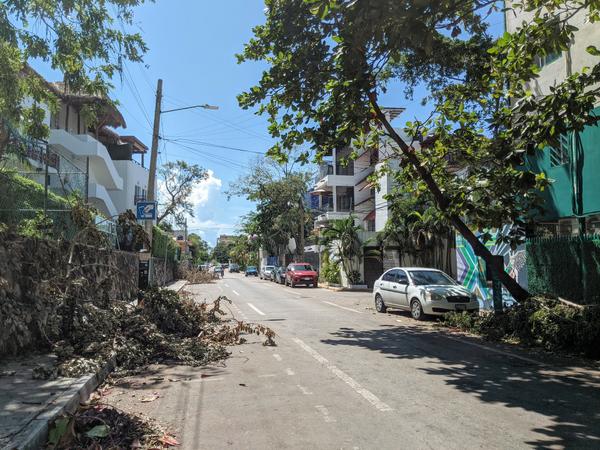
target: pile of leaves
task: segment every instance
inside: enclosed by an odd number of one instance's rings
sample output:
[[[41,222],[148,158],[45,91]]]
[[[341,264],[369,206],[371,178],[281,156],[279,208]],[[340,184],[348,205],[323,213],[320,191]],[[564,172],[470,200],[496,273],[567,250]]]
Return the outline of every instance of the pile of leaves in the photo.
[[[165,448],[179,444],[177,440],[165,432],[156,424],[138,416],[127,413],[111,406],[95,401],[91,405],[85,406],[72,415],[60,417],[54,421],[49,430],[47,449],[88,449],[105,448],[112,449]]]
[[[501,314],[490,314],[475,316],[464,313],[450,313],[444,317],[444,325],[481,335],[490,340],[502,340],[516,342],[524,345],[541,347],[549,351],[558,351],[575,354],[583,355],[590,358],[600,359],[600,306],[593,306],[578,308],[564,304],[558,300],[540,297],[534,297],[509,309]]]
[[[224,359],[228,356],[227,345],[235,345],[244,342],[243,333],[253,333],[266,336],[265,345],[274,345],[274,331],[261,325],[244,323],[233,319],[224,319],[226,314],[221,308],[222,303],[231,302],[225,297],[220,297],[212,303],[196,303],[185,294],[179,294],[167,289],[152,289],[143,293],[137,305],[117,304],[102,308],[92,304],[77,304],[75,312],[71,338],[54,344],[54,351],[59,357],[58,374],[64,376],[76,376],[98,370],[108,358],[115,357],[117,364],[117,370],[123,373],[131,373],[142,369],[149,364],[167,362],[198,366]]]
[[[212,283],[215,279],[215,275],[211,272],[202,270],[195,267],[188,267],[180,269],[180,277],[186,280],[191,284],[205,284]]]

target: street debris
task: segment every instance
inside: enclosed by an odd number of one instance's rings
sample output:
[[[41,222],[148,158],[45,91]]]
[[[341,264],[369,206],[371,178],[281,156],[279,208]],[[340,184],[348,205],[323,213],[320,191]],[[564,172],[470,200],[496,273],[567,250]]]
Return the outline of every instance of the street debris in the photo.
[[[229,355],[226,346],[244,343],[243,333],[262,335],[266,337],[265,345],[274,345],[275,333],[267,327],[224,318],[226,314],[221,308],[221,303],[230,302],[226,297],[219,297],[212,304],[194,302],[187,293],[178,293],[165,289],[152,289],[143,293],[137,305],[121,303],[102,308],[90,303],[78,304],[74,316],[71,339],[57,342],[53,348],[58,357],[57,375],[74,377],[99,370],[103,363],[111,357],[115,357],[117,364],[117,372],[128,373],[139,371],[149,364],[167,362],[198,366],[224,359]],[[56,373],[50,368],[38,369],[40,377],[53,377]]]
[[[204,271],[192,266],[180,269],[180,274],[181,278],[187,280],[189,284],[204,284],[213,283],[215,279],[214,273],[208,271]]]
[[[89,405],[81,407],[75,414],[57,418],[50,426],[46,448],[50,450],[76,449],[119,449],[152,448],[163,449],[179,445],[178,441],[154,422],[135,415],[124,412],[112,406],[101,403],[97,398]]]

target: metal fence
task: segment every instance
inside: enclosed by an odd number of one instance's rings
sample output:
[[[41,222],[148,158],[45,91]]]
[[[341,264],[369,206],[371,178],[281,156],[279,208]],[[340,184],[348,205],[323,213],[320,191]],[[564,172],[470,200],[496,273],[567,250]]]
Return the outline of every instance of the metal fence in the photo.
[[[87,203],[88,198],[89,168],[88,162],[78,165],[67,156],[43,141],[26,138],[13,128],[6,127],[8,138],[5,145],[0,148],[0,221],[13,230],[22,232],[39,234],[55,238],[72,239],[78,231],[71,216],[72,205],[76,197]],[[116,242],[116,226],[113,222],[98,217],[97,227],[108,234],[111,242]]]
[[[538,294],[548,294],[583,304],[600,304],[600,235],[584,235],[582,236],[565,236],[545,238],[536,238],[528,240],[526,244],[528,285],[531,293]]]

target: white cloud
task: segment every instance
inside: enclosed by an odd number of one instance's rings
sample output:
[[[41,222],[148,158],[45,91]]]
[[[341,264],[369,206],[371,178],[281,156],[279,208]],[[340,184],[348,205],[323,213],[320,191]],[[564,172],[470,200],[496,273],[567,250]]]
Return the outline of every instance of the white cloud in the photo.
[[[208,176],[207,178],[194,186],[192,190],[191,200],[194,205],[194,211],[199,207],[206,206],[211,199],[214,193],[219,193],[222,186],[222,180],[214,176],[214,172],[211,170],[207,171]]]

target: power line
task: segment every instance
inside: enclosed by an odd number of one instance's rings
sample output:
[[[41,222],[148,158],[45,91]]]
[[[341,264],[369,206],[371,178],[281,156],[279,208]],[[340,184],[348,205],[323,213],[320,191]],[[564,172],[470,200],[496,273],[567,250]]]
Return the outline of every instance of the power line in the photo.
[[[266,153],[253,150],[244,149],[240,148],[221,145],[197,140],[187,139],[173,139],[163,138],[166,142],[177,143],[182,142],[186,143],[190,145],[198,145],[207,147],[211,147],[229,150],[260,155],[262,156],[266,156]]]

